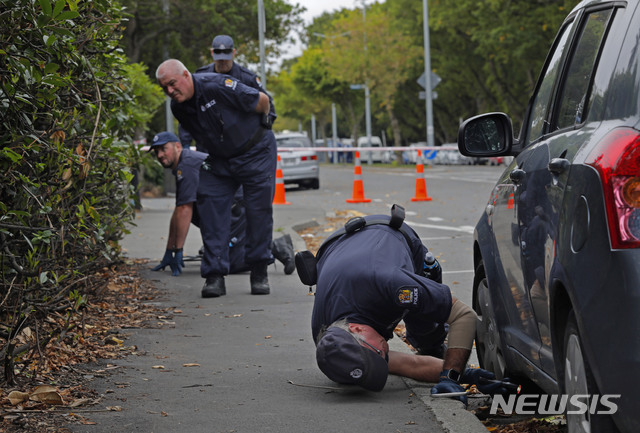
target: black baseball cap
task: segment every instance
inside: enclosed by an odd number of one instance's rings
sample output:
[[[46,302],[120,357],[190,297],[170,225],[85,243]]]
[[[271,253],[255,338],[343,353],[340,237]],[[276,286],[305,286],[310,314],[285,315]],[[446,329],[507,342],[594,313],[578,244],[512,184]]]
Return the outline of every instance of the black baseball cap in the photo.
[[[330,379],[338,383],[357,385],[371,391],[381,391],[385,386],[388,374],[388,362],[376,352],[362,346],[352,334],[342,328],[334,327],[329,327],[317,345],[316,358],[320,370]]]

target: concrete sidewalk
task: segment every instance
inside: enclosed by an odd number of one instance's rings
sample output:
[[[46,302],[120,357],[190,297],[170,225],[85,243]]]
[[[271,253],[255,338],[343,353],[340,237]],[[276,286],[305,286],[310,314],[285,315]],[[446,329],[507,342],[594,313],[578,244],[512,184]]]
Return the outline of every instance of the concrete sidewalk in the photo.
[[[227,276],[227,296],[209,299],[199,297],[204,280],[200,277],[199,262],[188,262],[181,277],[172,277],[169,272],[145,272],[143,276],[153,281],[162,294],[154,303],[170,312],[165,318],[160,317],[154,329],[124,330],[130,335],[125,344],[138,346],[139,354],[108,363],[116,365],[108,377],[97,379],[91,384],[103,395],[102,407],[120,407],[122,411],[98,411],[86,415],[95,425],[69,425],[73,432],[245,432],[249,433],[268,432],[487,432],[481,423],[456,400],[430,398],[429,385],[390,376],[383,391],[375,393],[333,383],[320,372],[315,362],[315,350],[310,331],[310,321],[313,298],[295,275],[284,275],[282,265],[269,267],[271,296],[250,296],[248,273]],[[145,200],[131,233],[122,243],[130,258],[150,258],[149,269],[159,262],[164,252],[173,199]],[[296,251],[307,248],[294,229],[323,222],[326,211],[318,202],[276,207],[274,214],[274,238],[286,232],[292,235]],[[201,245],[198,230],[192,226],[185,248],[185,255],[195,254]],[[398,338],[389,342],[394,350],[409,350]]]

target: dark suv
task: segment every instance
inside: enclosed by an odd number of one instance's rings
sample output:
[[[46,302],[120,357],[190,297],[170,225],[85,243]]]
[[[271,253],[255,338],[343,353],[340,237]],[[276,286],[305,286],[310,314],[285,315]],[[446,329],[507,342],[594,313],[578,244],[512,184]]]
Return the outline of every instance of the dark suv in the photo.
[[[513,138],[511,119],[504,113],[490,113],[474,117],[461,124],[458,140],[459,152],[471,157],[515,156],[495,186],[475,230],[473,306],[480,318],[477,336],[477,354],[481,365],[501,376],[529,378],[549,394],[589,395],[589,409],[583,414],[566,413],[570,432],[640,432],[640,393],[635,389],[640,383],[640,9],[637,0],[623,1],[583,1],[570,13],[556,37],[523,120],[519,138]],[[602,395],[622,395],[615,400],[617,411],[612,415],[602,415],[593,400]]]

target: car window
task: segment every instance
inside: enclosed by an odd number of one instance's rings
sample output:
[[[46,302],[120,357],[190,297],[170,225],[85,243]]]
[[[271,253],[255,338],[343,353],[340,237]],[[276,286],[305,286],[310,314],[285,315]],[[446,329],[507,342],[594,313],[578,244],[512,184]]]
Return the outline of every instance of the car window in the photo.
[[[285,138],[283,139],[277,139],[277,146],[280,147],[288,147],[295,148],[310,147],[308,143],[305,142],[301,139],[289,138]]]
[[[533,103],[528,123],[526,143],[533,142],[542,136],[546,131],[545,125],[546,125],[554,87],[557,77],[562,65],[561,62],[563,55],[573,24],[573,22],[564,27],[556,40],[558,41],[545,71]]]
[[[633,8],[616,8],[614,17],[609,26],[608,34],[602,50],[589,98],[587,121],[597,120],[620,119],[638,115],[638,105],[640,101],[640,69],[638,65],[640,33],[640,9],[636,12],[631,23],[627,25],[628,14],[633,14]],[[619,46],[620,40],[624,40],[622,47]]]
[[[612,13],[612,9],[591,12],[586,18],[568,70],[561,100],[555,129],[560,129],[581,123],[584,118],[585,103],[599,48],[605,33],[609,19]]]
[[[561,30],[561,35],[557,38],[558,42],[556,45],[541,82],[532,107],[527,130],[527,143],[534,141],[541,137],[546,131],[547,118],[549,113],[549,108],[551,104],[551,97],[553,94],[553,89],[561,67],[562,54],[567,44],[573,23],[569,24]]]

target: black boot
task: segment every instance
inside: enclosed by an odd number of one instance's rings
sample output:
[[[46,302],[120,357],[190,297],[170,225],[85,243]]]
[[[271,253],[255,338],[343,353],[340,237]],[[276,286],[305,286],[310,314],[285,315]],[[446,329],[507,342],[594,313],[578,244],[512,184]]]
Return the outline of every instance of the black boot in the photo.
[[[284,267],[284,271],[287,275],[291,274],[295,269],[294,254],[293,244],[291,238],[289,234],[285,234],[285,235],[279,238],[272,241],[272,247],[271,251],[274,257],[278,260],[283,263]]]
[[[203,298],[219,297],[220,296],[226,295],[226,290],[225,283],[223,275],[216,275],[209,277],[207,277],[206,282],[202,290],[201,294]]]
[[[266,295],[270,293],[267,272],[267,263],[262,263],[260,264],[255,264],[251,265],[250,279],[251,291],[251,295]]]

